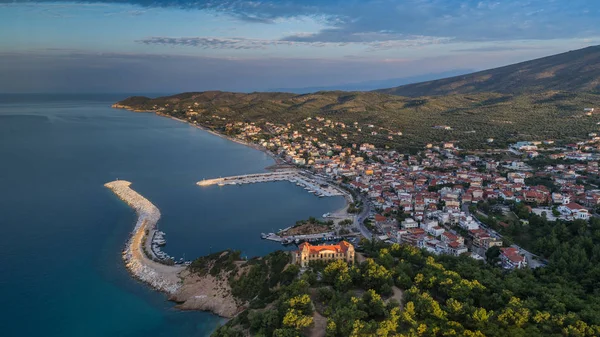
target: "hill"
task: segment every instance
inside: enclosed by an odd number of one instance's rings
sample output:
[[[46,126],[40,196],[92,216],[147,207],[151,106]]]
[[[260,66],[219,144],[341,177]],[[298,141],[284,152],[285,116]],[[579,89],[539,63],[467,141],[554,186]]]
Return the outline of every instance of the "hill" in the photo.
[[[600,95],[591,93],[572,93],[553,91],[531,94],[518,94],[482,93],[410,98],[374,92],[348,92],[332,91],[300,95],[288,93],[237,93],[213,91],[207,92],[188,93],[152,99],[145,97],[131,97],[115,104],[115,107],[125,108],[136,111],[153,111],[185,120],[225,134],[227,124],[234,122],[253,122],[262,127],[267,122],[281,125],[291,123],[293,129],[324,141],[334,141],[341,145],[366,142],[403,150],[420,149],[426,144],[447,141],[456,141],[461,148],[503,147],[508,143],[520,140],[537,140],[552,139],[571,142],[587,138],[588,133],[597,132],[600,115],[585,116],[583,108],[600,106]],[[316,117],[322,117],[331,121],[345,123],[348,127],[325,128],[314,125]],[[449,130],[435,129],[438,125],[450,126]],[[488,138],[496,139],[492,145],[485,144]],[[304,121],[309,117],[314,118],[309,122]]]
[[[372,91],[380,88],[384,88],[388,87],[434,80],[472,73],[476,69],[456,69],[454,70],[438,73],[432,73],[414,76],[381,80],[375,80],[341,84],[337,85],[316,87],[303,87],[299,88],[295,87],[270,89],[265,91],[274,92],[287,92],[301,94],[311,93],[321,91],[334,91],[338,90],[345,91]]]
[[[515,64],[502,67],[449,78],[407,85],[386,89],[376,90],[381,93],[412,97],[425,96],[459,94],[469,94],[485,92],[495,92],[507,94],[538,93],[547,91],[600,92],[600,45],[586,48]]]

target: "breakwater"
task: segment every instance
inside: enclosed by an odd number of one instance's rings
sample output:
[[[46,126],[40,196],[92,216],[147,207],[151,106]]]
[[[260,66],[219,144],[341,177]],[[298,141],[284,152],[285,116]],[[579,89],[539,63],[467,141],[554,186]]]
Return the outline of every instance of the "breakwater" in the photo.
[[[212,179],[207,179],[197,182],[197,185],[201,186],[220,185],[218,186],[231,185],[260,183],[276,181],[288,181],[302,187],[308,191],[322,197],[346,195],[343,191],[331,185],[324,180],[319,179],[306,173],[303,174],[300,170],[282,170],[274,172],[250,174],[243,175],[224,177]]]
[[[172,266],[166,265],[156,261],[161,259],[156,255],[152,246],[152,240],[156,231],[156,226],[161,215],[159,209],[148,200],[134,190],[130,188],[131,183],[127,181],[119,180],[107,183],[104,186],[112,190],[119,198],[125,202],[136,211],[138,217],[135,226],[122,254],[123,259],[128,270],[137,278],[142,281],[147,283],[157,290],[163,291],[169,294],[174,294],[181,286],[181,281],[178,273],[184,270],[183,266],[176,265]]]

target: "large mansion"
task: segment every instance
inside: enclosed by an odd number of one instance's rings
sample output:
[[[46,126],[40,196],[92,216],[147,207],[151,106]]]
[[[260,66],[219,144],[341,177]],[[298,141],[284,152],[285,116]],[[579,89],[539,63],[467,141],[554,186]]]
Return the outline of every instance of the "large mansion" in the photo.
[[[312,245],[306,242],[299,245],[299,249],[292,252],[293,263],[300,265],[302,267],[307,267],[310,261],[322,261],[343,260],[349,263],[353,263],[355,251],[353,245],[345,241],[342,241],[335,245]]]

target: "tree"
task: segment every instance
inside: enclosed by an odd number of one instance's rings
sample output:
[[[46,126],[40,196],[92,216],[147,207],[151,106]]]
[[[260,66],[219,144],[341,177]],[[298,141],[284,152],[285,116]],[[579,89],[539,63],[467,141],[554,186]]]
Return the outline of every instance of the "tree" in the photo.
[[[489,248],[485,253],[486,258],[486,262],[491,265],[497,265],[500,261],[500,247],[496,246]]]

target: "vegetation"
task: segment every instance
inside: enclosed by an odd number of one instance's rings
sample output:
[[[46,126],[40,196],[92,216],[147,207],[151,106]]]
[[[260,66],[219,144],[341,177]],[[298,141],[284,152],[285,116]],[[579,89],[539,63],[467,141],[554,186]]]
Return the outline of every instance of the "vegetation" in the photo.
[[[323,221],[317,219],[310,216],[308,220],[301,220],[296,222],[294,226],[287,230],[277,233],[284,236],[298,235],[302,235],[317,234],[327,232],[331,230],[334,224],[333,220]]]
[[[565,143],[584,139],[588,133],[596,131],[600,118],[596,115],[590,117],[584,116],[584,108],[600,105],[600,95],[592,93],[565,93],[554,91],[536,93],[512,94],[487,93],[465,94],[423,98],[415,107],[414,99],[372,92],[323,92],[301,95],[282,93],[253,93],[249,94],[220,92],[187,93],[153,99],[136,97],[127,99],[118,103],[136,110],[152,110],[165,109],[161,113],[187,120],[223,133],[236,132],[227,129],[226,124],[234,122],[252,122],[261,127],[268,122],[283,125],[290,123],[292,129],[326,142],[329,137],[342,146],[367,142],[378,146],[410,151],[423,148],[425,144],[446,141],[456,141],[458,146],[467,149],[498,148],[519,140],[559,139]],[[316,120],[305,121],[307,117],[318,116],[344,123],[349,127],[324,128],[320,131]],[[452,130],[433,130],[434,125],[450,125]],[[268,128],[263,128],[265,134],[257,135],[256,140],[269,138]],[[487,138],[494,138],[494,144],[487,144]],[[304,124],[309,124],[311,131],[306,131]],[[354,121],[358,123],[358,127],[353,126]],[[395,134],[402,131],[402,137]],[[372,123],[375,128],[367,128]]]
[[[288,273],[288,279],[269,282],[269,292],[264,292],[255,299],[261,305],[255,305],[216,331],[213,336],[293,336],[310,335],[315,319],[326,320],[325,329],[326,336],[525,336],[598,336],[600,332],[600,294],[597,290],[600,286],[600,244],[600,221],[593,220],[589,229],[581,222],[550,224],[541,220],[530,219],[535,231],[553,233],[538,236],[540,253],[551,260],[547,267],[506,272],[495,266],[500,252],[495,247],[486,254],[487,264],[467,257],[433,256],[414,247],[363,240],[360,247],[368,257],[362,264],[350,265],[340,260],[329,263],[313,263],[299,278],[297,267]],[[244,291],[258,292],[251,286]]]

